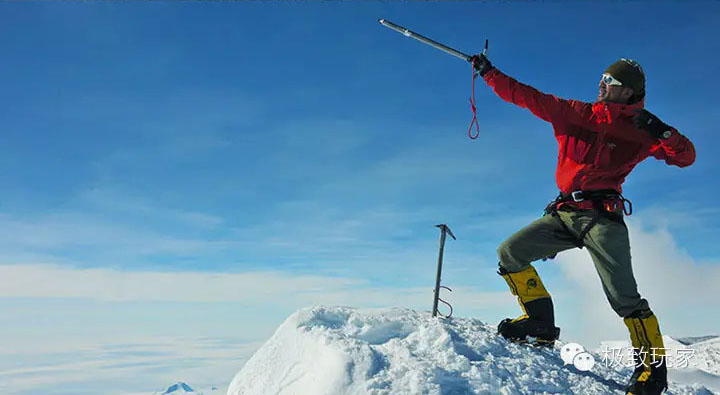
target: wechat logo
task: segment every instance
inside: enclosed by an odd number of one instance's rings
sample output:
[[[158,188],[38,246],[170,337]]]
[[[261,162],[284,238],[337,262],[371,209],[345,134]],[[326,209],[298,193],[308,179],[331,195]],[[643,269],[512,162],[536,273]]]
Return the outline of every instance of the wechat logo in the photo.
[[[560,355],[565,365],[572,364],[580,371],[590,371],[595,363],[594,357],[589,353],[585,351],[582,345],[575,343],[568,343],[561,348]]]

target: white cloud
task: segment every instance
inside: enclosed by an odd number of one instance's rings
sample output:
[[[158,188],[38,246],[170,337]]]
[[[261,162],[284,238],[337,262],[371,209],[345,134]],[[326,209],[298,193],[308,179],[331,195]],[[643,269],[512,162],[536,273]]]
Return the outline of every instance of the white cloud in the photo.
[[[163,301],[186,302],[238,302],[268,306],[303,306],[311,304],[344,304],[358,306],[426,306],[432,299],[431,287],[387,288],[368,286],[364,280],[351,278],[302,275],[280,272],[219,273],[215,272],[171,272],[125,271],[109,269],[79,269],[56,265],[26,264],[22,265],[0,265],[0,298],[80,298],[107,301]],[[455,289],[453,297],[455,303],[464,303],[479,307],[493,307],[498,301],[508,298],[505,292],[481,292],[468,288]]]
[[[257,302],[269,295],[279,295],[288,296],[298,292],[316,292],[325,288],[338,289],[359,284],[360,281],[349,279],[334,279],[316,276],[293,276],[289,274],[276,272],[228,273],[126,271],[107,269],[76,269],[53,265],[0,265],[0,297],[13,298],[87,298],[108,301],[172,301],[195,302]]]
[[[224,222],[223,218],[218,216],[195,211],[182,210],[169,208],[165,205],[155,203],[145,197],[115,190],[111,188],[100,188],[94,187],[79,194],[76,198],[85,208],[88,203],[91,208],[97,208],[108,214],[117,214],[125,216],[141,216],[147,220],[162,220],[184,226],[193,227],[211,228],[220,225]]]
[[[34,218],[21,218],[0,214],[0,263],[14,263],[12,257],[32,255],[45,255],[54,257],[53,261],[76,259],[78,255],[97,252],[102,254],[95,259],[109,265],[117,264],[118,257],[122,257],[127,262],[129,257],[140,259],[144,254],[172,253],[185,254],[218,250],[232,246],[235,242],[223,240],[205,240],[197,238],[179,236],[175,233],[151,229],[141,218],[125,216],[128,221],[112,220],[103,215],[77,211],[55,213]],[[181,221],[185,221],[185,229],[193,229],[187,226],[187,221],[208,223],[212,221],[211,217],[197,218],[203,214],[185,213],[177,213]],[[133,224],[134,220],[141,223]]]
[[[220,390],[226,388],[233,376],[261,344],[257,342],[248,343],[236,338],[199,338],[155,337],[122,342],[94,344],[86,342],[83,346],[52,351],[8,353],[0,349],[0,392],[18,394],[91,394],[124,395],[132,393],[150,394],[180,380],[186,381],[195,388],[208,388],[215,385]]]

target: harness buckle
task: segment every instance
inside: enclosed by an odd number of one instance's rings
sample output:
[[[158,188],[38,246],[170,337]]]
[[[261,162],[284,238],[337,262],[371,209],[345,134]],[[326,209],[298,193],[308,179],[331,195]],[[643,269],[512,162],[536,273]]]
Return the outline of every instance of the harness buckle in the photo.
[[[583,196],[583,192],[582,190],[578,190],[578,191],[571,192],[571,198],[572,198],[574,202],[581,202],[585,200]]]

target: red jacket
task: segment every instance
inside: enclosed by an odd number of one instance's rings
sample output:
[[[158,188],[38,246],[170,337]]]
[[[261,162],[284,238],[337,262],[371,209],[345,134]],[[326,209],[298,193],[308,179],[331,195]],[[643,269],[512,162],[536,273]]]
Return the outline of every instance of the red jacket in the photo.
[[[485,81],[502,99],[528,109],[535,115],[552,124],[559,147],[556,181],[559,188],[565,194],[580,190],[615,189],[622,194],[622,183],[635,166],[650,155],[669,164],[683,167],[691,165],[695,159],[695,150],[691,141],[672,128],[673,136],[664,140],[653,139],[648,132],[637,128],[632,121],[635,110],[644,108],[644,101],[629,105],[614,103],[589,103],[573,100],[564,100],[521,83],[494,68],[484,76]]]

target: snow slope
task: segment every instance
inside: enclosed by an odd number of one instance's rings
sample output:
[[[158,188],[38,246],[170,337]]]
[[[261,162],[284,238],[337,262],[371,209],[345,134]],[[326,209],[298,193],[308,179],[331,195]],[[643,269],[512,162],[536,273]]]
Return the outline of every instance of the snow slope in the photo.
[[[455,318],[449,320],[433,319],[428,312],[419,312],[407,309],[382,309],[368,310],[343,307],[326,307],[320,306],[300,310],[289,317],[236,375],[229,387],[228,395],[261,395],[416,394],[525,394],[543,393],[620,394],[632,371],[624,367],[612,368],[598,362],[588,371],[580,371],[571,364],[564,367],[559,351],[562,344],[556,344],[554,350],[510,343],[497,336],[495,327],[475,319]],[[691,386],[671,383],[669,394],[712,394],[705,387],[696,384]],[[600,356],[595,354],[595,359],[600,362]]]
[[[698,368],[707,372],[720,376],[720,338],[716,337],[711,339],[691,344],[687,346],[695,351],[695,352],[691,361],[695,361]]]

